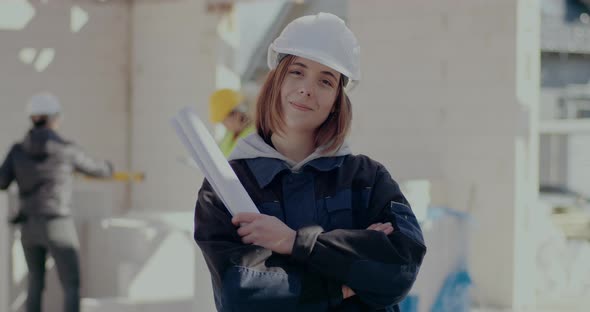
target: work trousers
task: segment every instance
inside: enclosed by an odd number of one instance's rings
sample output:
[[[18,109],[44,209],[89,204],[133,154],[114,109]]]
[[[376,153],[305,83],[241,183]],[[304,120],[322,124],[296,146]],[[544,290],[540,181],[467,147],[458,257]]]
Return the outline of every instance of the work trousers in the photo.
[[[57,269],[58,276],[64,292],[64,312],[80,312],[80,280],[79,257],[78,253],[79,243],[73,219],[69,217],[27,216],[21,228],[21,240],[29,272],[28,285],[28,293],[26,303],[26,312],[41,312],[43,291],[45,285],[46,261],[48,254],[53,258]]]

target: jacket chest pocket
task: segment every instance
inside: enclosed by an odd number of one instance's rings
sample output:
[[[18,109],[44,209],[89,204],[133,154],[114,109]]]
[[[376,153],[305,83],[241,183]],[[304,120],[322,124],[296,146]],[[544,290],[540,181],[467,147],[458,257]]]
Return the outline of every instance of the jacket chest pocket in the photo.
[[[274,202],[269,202],[263,203],[258,206],[259,211],[264,214],[268,215],[273,216],[284,222],[285,222],[285,218],[283,210],[279,201],[272,201]]]
[[[338,193],[333,196],[328,196],[323,199],[322,208],[318,213],[320,224],[326,231],[337,229],[352,229],[354,224],[353,219],[352,201],[351,190],[346,190]]]

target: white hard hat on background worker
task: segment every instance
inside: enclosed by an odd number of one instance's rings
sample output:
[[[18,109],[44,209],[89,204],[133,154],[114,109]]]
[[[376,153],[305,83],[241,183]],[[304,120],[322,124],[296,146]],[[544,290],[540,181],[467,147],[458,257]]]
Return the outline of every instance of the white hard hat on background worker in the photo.
[[[56,115],[61,113],[61,105],[58,99],[53,95],[49,93],[40,93],[32,96],[28,103],[26,112],[29,117],[34,116],[51,116]]]
[[[346,77],[345,86],[348,90],[352,89],[360,79],[360,47],[355,36],[340,18],[330,13],[320,13],[316,15],[304,16],[296,19],[287,25],[279,36],[269,45],[267,60],[270,70],[275,69],[284,55],[292,55],[309,59],[317,62],[336,70]]]

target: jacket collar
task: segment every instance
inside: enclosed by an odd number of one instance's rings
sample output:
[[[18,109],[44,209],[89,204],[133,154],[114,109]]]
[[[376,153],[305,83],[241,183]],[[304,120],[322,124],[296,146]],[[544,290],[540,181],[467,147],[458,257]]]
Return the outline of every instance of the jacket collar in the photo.
[[[265,188],[273,181],[276,176],[286,170],[290,170],[289,166],[281,159],[260,157],[258,158],[245,159],[246,162],[249,168],[255,177],[260,188]],[[308,167],[324,172],[330,171],[340,167],[343,163],[345,156],[339,156],[335,157],[323,157],[312,160],[305,164],[300,170],[304,170]]]

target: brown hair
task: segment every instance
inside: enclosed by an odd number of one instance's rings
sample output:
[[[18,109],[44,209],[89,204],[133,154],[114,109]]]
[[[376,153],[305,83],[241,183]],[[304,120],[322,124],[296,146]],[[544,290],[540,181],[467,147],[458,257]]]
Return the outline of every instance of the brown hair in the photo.
[[[280,93],[282,84],[288,72],[288,67],[292,64],[296,57],[291,55],[288,55],[281,60],[276,69],[269,72],[259,94],[256,104],[256,112],[255,123],[258,134],[267,141],[268,141],[273,133],[283,131],[285,126],[281,106],[281,100]],[[344,78],[341,76],[338,89],[338,93],[334,105],[333,110],[322,124],[316,129],[315,144],[316,148],[325,145],[324,154],[336,151],[343,143],[350,129],[352,118],[352,112],[351,103],[344,89]]]

